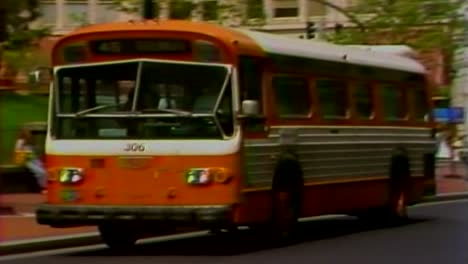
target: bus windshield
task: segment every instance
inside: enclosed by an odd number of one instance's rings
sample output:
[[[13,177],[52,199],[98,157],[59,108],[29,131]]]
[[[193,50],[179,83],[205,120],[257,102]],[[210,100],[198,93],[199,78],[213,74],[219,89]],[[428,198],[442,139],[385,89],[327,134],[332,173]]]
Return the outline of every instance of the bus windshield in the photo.
[[[233,132],[232,89],[230,82],[230,68],[225,65],[144,60],[71,66],[60,68],[56,71],[57,88],[55,132],[57,138],[68,139],[160,139],[183,138],[213,138],[230,136]]]

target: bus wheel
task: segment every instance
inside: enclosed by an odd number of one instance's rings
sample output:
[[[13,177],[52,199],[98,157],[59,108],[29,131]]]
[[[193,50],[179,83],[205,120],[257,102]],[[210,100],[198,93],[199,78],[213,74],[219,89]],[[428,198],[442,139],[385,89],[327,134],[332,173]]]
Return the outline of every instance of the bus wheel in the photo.
[[[298,219],[299,219],[299,205],[298,192],[294,192],[292,189],[280,190],[273,190],[273,202],[270,232],[274,243],[280,243],[289,242],[296,235]]]
[[[109,248],[119,250],[126,250],[130,249],[134,247],[138,239],[135,233],[131,231],[129,227],[126,227],[114,225],[100,225],[98,228],[101,237],[103,241]]]
[[[390,219],[388,220],[399,221],[403,221],[407,219],[408,218],[407,209],[407,197],[405,192],[405,188],[404,187],[402,188],[395,188],[395,190],[391,190],[390,199],[387,211],[387,214]]]

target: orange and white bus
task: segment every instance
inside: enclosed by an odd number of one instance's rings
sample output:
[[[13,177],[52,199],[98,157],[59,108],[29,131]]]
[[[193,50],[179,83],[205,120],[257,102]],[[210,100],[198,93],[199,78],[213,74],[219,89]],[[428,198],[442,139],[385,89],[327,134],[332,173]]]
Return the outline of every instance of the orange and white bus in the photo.
[[[154,226],[194,226],[214,230],[232,230],[239,226],[263,227],[278,239],[294,233],[298,218],[327,214],[374,215],[394,219],[406,217],[406,206],[421,201],[422,197],[434,193],[434,161],[435,143],[431,113],[431,93],[423,66],[409,58],[323,43],[290,38],[242,29],[233,29],[202,22],[178,21],[141,21],[92,25],[77,30],[61,38],[52,49],[53,73],[46,145],[46,162],[49,174],[47,202],[41,205],[36,212],[38,223],[55,227],[88,225],[98,226],[104,241],[111,247],[130,246],[151,232]]]

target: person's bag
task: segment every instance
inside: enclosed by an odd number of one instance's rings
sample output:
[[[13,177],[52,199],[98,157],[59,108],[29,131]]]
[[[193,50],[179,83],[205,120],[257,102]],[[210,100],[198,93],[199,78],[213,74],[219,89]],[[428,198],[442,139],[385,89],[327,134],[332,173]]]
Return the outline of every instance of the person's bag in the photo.
[[[32,151],[24,150],[16,150],[15,153],[14,158],[14,162],[15,164],[20,166],[24,166],[29,159],[30,159],[32,155]]]

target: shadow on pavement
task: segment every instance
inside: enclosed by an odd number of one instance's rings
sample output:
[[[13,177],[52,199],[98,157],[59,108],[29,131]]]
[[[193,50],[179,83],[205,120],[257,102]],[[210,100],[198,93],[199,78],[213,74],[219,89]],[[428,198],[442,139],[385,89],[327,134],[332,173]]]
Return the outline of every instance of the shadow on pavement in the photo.
[[[118,252],[108,249],[81,252],[67,255],[68,256],[170,256],[224,256],[239,255],[277,248],[257,236],[250,230],[242,230],[235,234],[215,235],[184,239],[143,244],[139,245],[135,248],[126,252]],[[414,218],[402,224],[396,225],[372,224],[350,218],[345,219],[323,220],[316,220],[300,223],[299,235],[296,241],[288,246],[340,237],[353,234],[378,230],[383,230],[391,228],[404,228],[410,225],[415,225],[430,221],[432,219]]]

